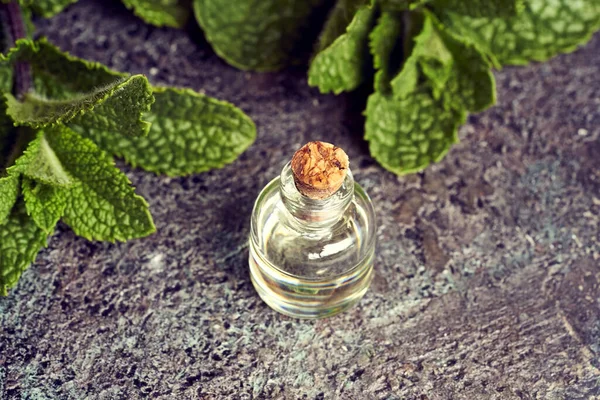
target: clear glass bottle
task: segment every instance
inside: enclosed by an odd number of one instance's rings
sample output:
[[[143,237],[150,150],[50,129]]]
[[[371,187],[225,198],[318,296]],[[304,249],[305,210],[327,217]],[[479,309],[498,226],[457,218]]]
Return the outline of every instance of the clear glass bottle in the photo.
[[[273,309],[289,316],[301,318],[319,318],[333,315],[347,309],[361,299],[366,292],[372,279],[375,242],[375,214],[370,198],[354,180],[348,167],[340,187],[325,199],[313,199],[301,193],[296,184],[292,166],[289,162],[283,169],[280,176],[269,183],[258,196],[252,213],[249,257],[250,271],[253,284],[262,299]]]

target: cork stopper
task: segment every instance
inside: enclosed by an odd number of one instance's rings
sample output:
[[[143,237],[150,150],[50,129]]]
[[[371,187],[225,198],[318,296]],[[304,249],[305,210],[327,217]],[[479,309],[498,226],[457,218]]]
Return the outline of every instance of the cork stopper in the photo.
[[[298,150],[292,157],[291,166],[293,176],[297,189],[304,195],[313,199],[326,199],[336,192],[341,186],[345,179],[349,165],[349,160],[347,154],[340,148],[325,142],[315,141],[308,143]]]

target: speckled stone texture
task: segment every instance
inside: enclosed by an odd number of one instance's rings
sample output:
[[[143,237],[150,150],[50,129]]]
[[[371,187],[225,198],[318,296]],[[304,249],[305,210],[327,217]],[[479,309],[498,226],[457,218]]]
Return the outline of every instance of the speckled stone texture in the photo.
[[[147,74],[154,83],[187,86],[237,104],[256,120],[259,139],[237,162],[221,170],[175,180],[123,166],[139,192],[149,200],[158,230],[152,237],[123,244],[89,243],[61,224],[49,244],[7,298],[0,299],[0,398],[5,399],[272,399],[591,399],[600,397],[600,34],[579,51],[542,64],[497,71],[499,105],[470,119],[460,130],[461,143],[440,163],[419,174],[400,178],[383,170],[372,159],[362,138],[361,96],[323,96],[307,86],[304,68],[266,74],[240,72],[215,57],[196,27],[187,32],[146,26],[116,2],[83,0],[52,20],[36,22],[40,31],[64,49],[123,71]],[[246,243],[252,204],[260,189],[273,178],[300,145],[318,139],[334,143],[347,150],[355,177],[371,194],[379,219],[376,279],[360,305],[337,317],[316,321],[299,321],[275,313],[260,301],[249,280]]]

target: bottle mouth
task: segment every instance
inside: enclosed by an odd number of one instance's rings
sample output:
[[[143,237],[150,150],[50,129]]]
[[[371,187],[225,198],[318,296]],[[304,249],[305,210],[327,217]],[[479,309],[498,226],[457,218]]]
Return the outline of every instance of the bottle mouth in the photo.
[[[344,180],[340,188],[328,197],[323,199],[316,199],[306,196],[300,192],[296,186],[291,166],[289,162],[283,168],[280,177],[280,191],[283,202],[286,208],[292,216],[306,224],[312,225],[316,228],[323,226],[327,226],[338,221],[352,201],[354,190],[354,180],[351,171],[348,169]]]

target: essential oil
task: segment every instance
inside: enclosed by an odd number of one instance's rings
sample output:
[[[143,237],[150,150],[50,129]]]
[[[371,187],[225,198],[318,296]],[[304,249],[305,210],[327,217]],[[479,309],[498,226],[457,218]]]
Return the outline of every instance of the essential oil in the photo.
[[[364,296],[372,279],[375,242],[375,215],[371,200],[361,187],[354,181],[346,154],[339,148],[324,142],[310,142],[295,153],[291,162],[284,167],[279,177],[271,181],[262,191],[257,198],[252,215],[249,259],[252,282],[260,296],[270,307],[286,315],[301,318],[319,318],[333,315],[350,307]]]

